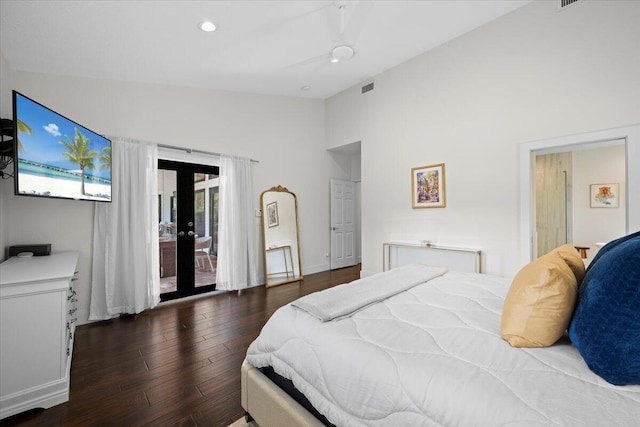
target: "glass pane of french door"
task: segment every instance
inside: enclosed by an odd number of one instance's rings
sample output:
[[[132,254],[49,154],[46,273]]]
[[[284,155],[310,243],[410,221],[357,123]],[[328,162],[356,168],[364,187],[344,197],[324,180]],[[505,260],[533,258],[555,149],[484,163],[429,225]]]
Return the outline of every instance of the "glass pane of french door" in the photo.
[[[217,202],[213,204],[209,199],[212,194],[217,194],[218,182],[218,167],[159,160],[158,184],[160,220],[159,227],[161,299],[165,300],[183,297],[215,289],[216,273],[217,224]]]
[[[176,255],[177,235],[177,172],[173,170],[168,170],[158,169],[158,185],[160,213],[159,220],[160,273],[161,283],[161,294],[169,292],[175,292],[177,288]]]

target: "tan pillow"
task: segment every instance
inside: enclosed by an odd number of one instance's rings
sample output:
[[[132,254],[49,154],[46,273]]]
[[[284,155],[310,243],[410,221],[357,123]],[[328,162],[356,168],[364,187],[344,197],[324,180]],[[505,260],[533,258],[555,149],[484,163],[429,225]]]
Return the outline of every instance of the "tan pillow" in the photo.
[[[506,296],[502,315],[501,328],[501,336],[513,347],[543,347],[552,345],[563,335],[568,326],[576,304],[578,284],[575,275],[559,252],[555,250],[524,266],[516,275]]]
[[[574,246],[570,244],[566,244],[558,247],[551,252],[557,251],[573,272],[576,278],[579,287],[582,282],[585,276],[585,268],[584,263],[578,251]]]

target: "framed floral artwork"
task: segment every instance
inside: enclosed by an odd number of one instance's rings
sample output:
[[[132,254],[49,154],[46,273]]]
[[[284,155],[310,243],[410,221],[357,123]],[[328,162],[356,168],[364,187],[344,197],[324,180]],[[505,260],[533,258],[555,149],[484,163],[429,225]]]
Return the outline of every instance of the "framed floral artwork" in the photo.
[[[412,206],[414,209],[419,208],[442,208],[446,206],[445,187],[445,165],[443,163],[431,165],[411,168],[411,178]]]
[[[278,214],[277,203],[275,200],[274,202],[267,204],[266,209],[267,207],[267,221],[268,227],[274,227],[279,225],[279,219]]]
[[[605,183],[603,184],[590,184],[590,208],[619,208],[619,183]]]

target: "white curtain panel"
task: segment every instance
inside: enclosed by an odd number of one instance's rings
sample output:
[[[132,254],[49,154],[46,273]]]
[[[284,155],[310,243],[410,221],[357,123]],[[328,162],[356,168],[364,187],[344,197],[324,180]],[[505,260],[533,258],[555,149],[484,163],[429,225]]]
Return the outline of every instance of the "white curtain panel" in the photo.
[[[254,198],[252,168],[250,159],[221,155],[220,159],[219,212],[219,225],[217,270],[217,281],[216,288],[220,290],[238,290],[257,285],[257,269],[253,218]]]
[[[132,314],[141,312],[146,309],[155,307],[160,302],[160,292],[157,189],[157,146],[147,143],[119,138],[112,138],[112,203],[96,203],[94,219],[92,286],[89,320],[103,320],[113,318],[125,313]]]

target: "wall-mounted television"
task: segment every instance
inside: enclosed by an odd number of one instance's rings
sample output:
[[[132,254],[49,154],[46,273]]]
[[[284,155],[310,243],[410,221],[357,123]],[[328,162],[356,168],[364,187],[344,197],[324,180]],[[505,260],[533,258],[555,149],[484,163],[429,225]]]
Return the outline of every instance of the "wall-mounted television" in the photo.
[[[13,91],[14,146],[15,166],[15,194],[19,195],[111,202],[111,141],[16,91]]]

